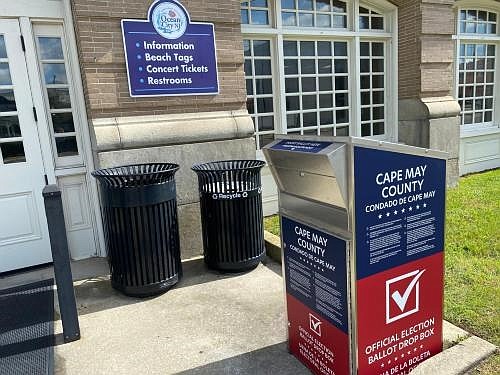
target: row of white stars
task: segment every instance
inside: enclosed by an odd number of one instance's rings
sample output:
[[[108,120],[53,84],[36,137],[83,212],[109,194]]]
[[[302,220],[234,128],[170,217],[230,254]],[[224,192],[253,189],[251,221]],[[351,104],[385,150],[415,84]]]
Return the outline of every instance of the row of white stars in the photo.
[[[320,267],[315,265],[314,262],[310,262],[306,259],[301,257],[301,261],[307,264],[312,266],[319,271],[320,269],[323,273],[324,271],[324,269]]]
[[[390,365],[392,362],[393,361],[389,359],[387,362],[387,365]],[[406,357],[405,356],[405,353],[403,353],[399,356],[402,358]],[[407,350],[407,355],[410,355],[412,352],[411,350],[409,350],[408,352]],[[394,359],[394,362],[398,360],[399,358],[397,355]],[[381,363],[381,368],[383,368],[385,367],[385,363]],[[415,347],[413,350],[414,353],[415,352],[417,352],[417,348]],[[420,349],[423,349],[423,345],[420,345]]]
[[[393,215],[397,215],[399,212],[404,214],[406,211],[405,207],[400,210],[401,211],[395,210],[392,213]],[[385,214],[386,217],[390,217],[392,212],[388,212]],[[411,205],[408,209],[409,212],[413,211],[413,207]],[[419,210],[421,206],[420,205],[416,205],[415,207],[418,211]],[[379,220],[380,218],[381,220],[384,215],[380,214],[378,216]],[[428,204],[424,203],[422,208],[426,208]]]

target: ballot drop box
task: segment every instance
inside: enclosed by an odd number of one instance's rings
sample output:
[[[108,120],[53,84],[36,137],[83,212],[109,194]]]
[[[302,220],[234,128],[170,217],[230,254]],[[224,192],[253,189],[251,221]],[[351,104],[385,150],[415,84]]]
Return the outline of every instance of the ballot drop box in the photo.
[[[315,374],[335,374],[384,375],[407,374],[420,363],[442,351],[444,236],[446,173],[446,153],[402,145],[351,137],[299,137],[279,136],[277,140],[264,148],[264,154],[278,186],[289,350]]]

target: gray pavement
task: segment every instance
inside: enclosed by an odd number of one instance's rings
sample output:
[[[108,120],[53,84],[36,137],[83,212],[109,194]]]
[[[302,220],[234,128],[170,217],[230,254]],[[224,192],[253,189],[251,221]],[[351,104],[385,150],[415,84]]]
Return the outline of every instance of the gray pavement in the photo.
[[[282,281],[279,264],[271,261],[246,274],[223,275],[206,269],[202,260],[194,260],[184,264],[184,279],[176,288],[161,296],[145,300],[124,297],[111,288],[107,276],[78,282],[75,287],[80,317],[82,339],[75,343],[56,346],[56,374],[260,374],[310,374],[293,356],[287,353]]]
[[[182,374],[187,375],[208,374],[218,375],[227,374],[248,375],[253,374],[296,375],[311,373],[287,352],[284,307],[283,284],[280,265],[269,258],[250,273],[238,274],[222,274],[206,269],[202,259],[194,259],[183,263],[185,277],[175,288],[161,296],[144,300],[126,297],[111,288],[105,259],[96,258],[72,264],[77,299],[82,335],[82,340],[69,344],[62,344],[59,334],[59,345],[55,346],[56,374]],[[449,375],[462,374],[496,351],[496,347],[445,321],[443,332],[446,351],[420,364],[412,373],[416,375]],[[3,287],[40,280],[52,276],[49,269],[0,280]],[[56,323],[56,332],[62,333],[61,321]]]

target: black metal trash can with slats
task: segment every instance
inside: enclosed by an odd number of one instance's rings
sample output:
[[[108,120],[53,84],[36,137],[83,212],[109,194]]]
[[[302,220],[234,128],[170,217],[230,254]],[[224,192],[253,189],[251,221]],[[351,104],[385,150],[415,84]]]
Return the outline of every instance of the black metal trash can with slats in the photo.
[[[257,266],[265,255],[262,200],[261,169],[266,162],[255,160],[227,160],[194,165],[191,169],[197,173],[199,185],[201,214],[205,262],[209,267],[223,271],[236,272],[247,270]]]
[[[144,297],[160,294],[165,292],[178,282],[182,275],[180,253],[175,180],[174,176],[179,168],[178,164],[163,163],[152,163],[111,168],[94,171],[92,175],[98,179],[100,185],[107,253],[111,274],[111,282],[113,287],[129,296]]]

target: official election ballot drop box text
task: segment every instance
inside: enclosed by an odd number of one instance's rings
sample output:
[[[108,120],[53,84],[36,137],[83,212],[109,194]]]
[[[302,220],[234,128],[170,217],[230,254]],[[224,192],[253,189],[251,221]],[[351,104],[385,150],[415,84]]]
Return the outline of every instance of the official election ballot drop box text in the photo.
[[[289,350],[316,374],[333,374],[386,375],[407,374],[421,362],[442,351],[444,231],[446,172],[446,153],[352,137],[283,137],[264,147],[264,153],[279,189],[279,197],[288,325]]]

